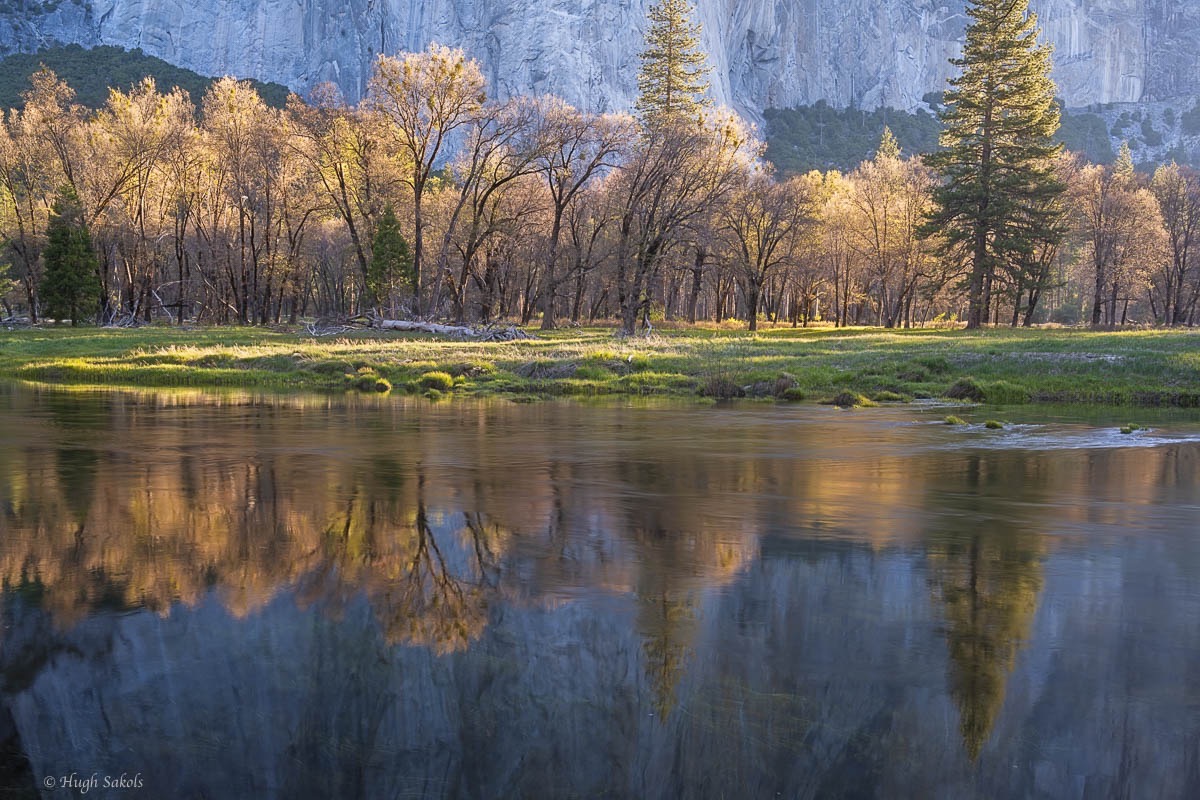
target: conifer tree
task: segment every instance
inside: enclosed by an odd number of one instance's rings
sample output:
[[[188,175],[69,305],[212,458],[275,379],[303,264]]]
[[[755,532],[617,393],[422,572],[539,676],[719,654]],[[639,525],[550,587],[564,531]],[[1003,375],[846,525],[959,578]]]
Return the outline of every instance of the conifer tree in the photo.
[[[880,145],[876,153],[876,159],[885,159],[898,160],[901,155],[901,150],[898,141],[889,127],[885,125],[881,138]]]
[[[45,271],[40,289],[40,298],[44,314],[59,320],[69,318],[73,327],[88,309],[97,309],[99,304],[100,283],[98,273],[98,263],[84,219],[80,202],[74,190],[68,186],[61,189],[53,205],[47,229],[47,244],[44,254]]]
[[[669,122],[697,118],[709,102],[706,96],[709,89],[707,55],[700,47],[701,26],[691,21],[693,7],[685,0],[661,0],[649,9],[650,28],[646,35],[646,46],[642,53],[638,81],[639,96],[636,107],[640,119],[647,128],[656,129]]]
[[[1053,160],[1060,148],[1052,140],[1059,126],[1060,113],[1054,99],[1050,46],[1038,43],[1037,17],[1028,11],[1028,0],[973,0],[967,12],[971,19],[962,56],[950,62],[963,72],[951,81],[940,117],[944,127],[941,139],[942,150],[927,157],[927,163],[940,172],[944,181],[935,194],[936,206],[922,232],[928,237],[940,233],[939,255],[962,260],[968,270],[968,327],[977,327],[988,320],[994,278],[1001,272],[1030,257],[1038,243],[1057,235],[1059,205],[1050,201],[1065,190],[1054,174]]]
[[[368,266],[367,289],[376,303],[386,303],[399,284],[411,288],[416,285],[413,270],[413,258],[407,242],[401,232],[398,220],[390,203],[385,208],[378,221],[373,240],[372,255]]]

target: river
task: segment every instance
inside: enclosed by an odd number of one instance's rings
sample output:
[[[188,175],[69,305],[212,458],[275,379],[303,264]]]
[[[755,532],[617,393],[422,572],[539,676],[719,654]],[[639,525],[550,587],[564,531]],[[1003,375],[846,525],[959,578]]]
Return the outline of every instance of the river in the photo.
[[[765,798],[911,797],[1182,798],[1200,796],[1200,416],[1023,409],[1005,430],[986,430],[969,410],[916,405],[846,411],[821,406],[448,402],[346,397],[65,391],[0,384],[0,562],[4,583],[0,665],[0,785],[15,797],[294,798],[498,797]],[[1151,429],[1119,434],[1125,416]],[[943,425],[951,411],[976,424]]]

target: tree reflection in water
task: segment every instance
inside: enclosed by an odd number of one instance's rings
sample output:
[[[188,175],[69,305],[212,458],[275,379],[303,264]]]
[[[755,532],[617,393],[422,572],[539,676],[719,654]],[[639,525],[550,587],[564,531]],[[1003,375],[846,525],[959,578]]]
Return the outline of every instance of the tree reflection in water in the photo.
[[[1179,716],[1177,666],[1200,651],[1183,583],[1156,583],[1200,563],[1190,539],[1121,539],[1103,570],[1079,553],[1097,553],[1099,531],[1182,529],[1200,472],[1193,448],[1176,447],[1088,454],[963,450],[943,426],[915,426],[891,410],[860,416],[807,408],[788,426],[780,409],[673,411],[565,406],[246,402],[208,407],[107,395],[74,397],[57,411],[30,393],[1,393],[10,411],[0,415],[0,574],[5,584],[5,627],[0,649],[6,700],[33,760],[56,767],[85,756],[107,766],[128,751],[162,765],[154,777],[165,793],[294,797],[429,795],[490,796],[580,795],[989,796],[1002,784],[1027,795],[1056,796],[1085,780],[1104,788],[1116,744],[1131,754],[1120,777],[1171,794],[1194,774],[1194,723]],[[1163,619],[1157,644],[1090,671],[1077,663],[1127,641],[1135,627],[1107,625],[1092,609],[1106,603],[1115,617]],[[1055,591],[1061,623],[1037,611]],[[1043,764],[1038,747],[1075,758]],[[1121,504],[1057,501],[1121,496]],[[1138,709],[1155,708],[1153,736]]]

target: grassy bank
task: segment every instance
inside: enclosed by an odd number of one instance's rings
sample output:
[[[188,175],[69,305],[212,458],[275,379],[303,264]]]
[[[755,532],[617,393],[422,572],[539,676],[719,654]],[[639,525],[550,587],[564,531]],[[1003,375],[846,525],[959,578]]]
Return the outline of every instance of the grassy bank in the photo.
[[[305,334],[234,328],[186,330],[149,328],[132,330],[41,329],[0,332],[0,377],[72,385],[230,387],[286,390],[402,392],[440,397],[450,395],[498,395],[521,399],[552,396],[665,395],[720,398],[742,396],[811,401],[884,402],[937,396],[1004,404],[1041,402],[1139,406],[1200,407],[1200,331],[1142,331],[1002,330],[974,332],[939,330],[891,331],[778,328],[753,334],[721,330],[662,331],[647,338],[617,339],[606,329],[577,329],[554,332],[529,341],[490,343],[439,340],[428,336],[371,334],[317,340]]]

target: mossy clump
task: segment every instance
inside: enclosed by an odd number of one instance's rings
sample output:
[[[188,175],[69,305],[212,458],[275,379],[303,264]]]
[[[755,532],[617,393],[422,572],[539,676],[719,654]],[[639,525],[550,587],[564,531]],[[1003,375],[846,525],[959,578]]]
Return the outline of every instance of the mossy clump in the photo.
[[[954,415],[947,415],[943,420],[945,424],[954,426],[961,425],[965,425],[966,421],[959,417]]]
[[[972,402],[983,402],[986,394],[973,377],[962,377],[949,387],[944,395],[948,398],[959,400],[968,400]]]
[[[792,387],[787,389],[779,395],[779,399],[789,402],[796,402],[803,401],[806,396],[803,390],[797,387]]]
[[[443,392],[435,388],[429,388],[422,394],[428,399],[434,401],[440,400],[443,396]]]
[[[1120,434],[1131,434],[1135,432],[1141,430],[1145,430],[1141,426],[1136,424],[1131,423],[1121,427],[1120,430]]]
[[[875,393],[872,397],[873,400],[877,402],[903,402],[907,400],[905,396],[896,392],[888,390],[884,390]]]
[[[422,374],[420,378],[420,385],[424,388],[444,392],[451,391],[454,387],[455,382],[453,377],[448,372],[442,371],[430,371]]]
[[[1004,425],[1001,421],[995,420],[987,420],[985,423],[985,428],[992,430],[996,430],[1003,429]]]
[[[823,404],[836,406],[842,408],[873,407],[877,405],[874,401],[860,394],[844,391],[823,402]]]
[[[391,391],[392,385],[387,379],[379,375],[372,367],[360,367],[355,373],[348,373],[344,375],[348,387],[363,392],[371,392],[386,393]]]

